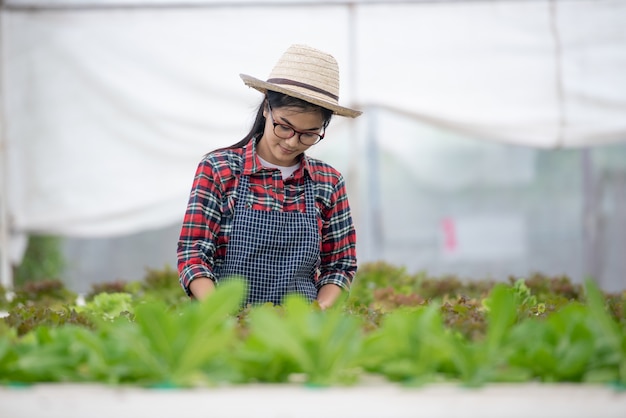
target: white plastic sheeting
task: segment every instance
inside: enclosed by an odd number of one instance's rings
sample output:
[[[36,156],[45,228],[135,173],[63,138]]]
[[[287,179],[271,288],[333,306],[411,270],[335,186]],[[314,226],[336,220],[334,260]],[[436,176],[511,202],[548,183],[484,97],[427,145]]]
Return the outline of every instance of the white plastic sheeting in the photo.
[[[301,9],[260,8],[250,12],[249,18],[243,18],[241,9],[222,8],[195,10],[5,12],[4,19],[7,136],[8,140],[9,206],[15,230],[79,236],[103,236],[129,232],[171,224],[182,216],[196,165],[206,151],[235,142],[243,136],[251,122],[261,95],[243,85],[238,75],[242,71],[265,78],[283,50],[293,41],[306,42],[333,51],[341,62],[347,63],[346,9],[311,8]],[[271,30],[254,22],[297,22],[305,18],[341,29],[332,33],[313,34],[311,27],[290,27],[288,40],[283,31]]]
[[[7,209],[4,224],[15,234],[37,232],[86,237],[111,236],[170,225],[181,219],[197,162],[206,151],[238,141],[248,129],[261,95],[245,87],[237,75],[241,72],[264,78],[288,44],[305,43],[333,53],[340,63],[342,82],[340,103],[365,109],[365,115],[353,123],[337,118],[331,126],[328,139],[313,152],[344,171],[350,188],[358,189],[362,171],[367,169],[359,149],[369,106],[384,107],[449,130],[488,140],[546,148],[587,146],[626,140],[626,2],[620,0],[349,2],[239,2],[187,1],[176,7],[176,2],[136,1],[131,6],[121,1],[101,0],[96,2],[11,0],[2,11],[3,159],[4,187],[1,204]],[[387,151],[402,153],[406,148],[396,144]],[[358,212],[358,193],[351,196]],[[415,140],[398,136],[398,142]]]
[[[394,23],[373,31],[359,30],[359,49],[357,96],[359,101],[382,104],[451,130],[482,138],[537,147],[565,147],[591,145],[625,139],[626,118],[626,26],[622,23],[626,17],[626,2],[530,1],[526,2],[493,2],[387,7],[382,6],[362,8],[363,26],[376,27],[376,20]],[[378,69],[378,63],[385,63],[384,70]]]

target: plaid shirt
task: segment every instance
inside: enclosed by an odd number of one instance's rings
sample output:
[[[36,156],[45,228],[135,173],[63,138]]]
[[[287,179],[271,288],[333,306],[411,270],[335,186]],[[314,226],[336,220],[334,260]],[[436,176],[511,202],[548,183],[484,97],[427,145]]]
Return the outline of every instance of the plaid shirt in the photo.
[[[189,284],[196,278],[207,277],[215,281],[214,268],[224,262],[232,225],[233,216],[222,216],[223,212],[232,215],[235,207],[235,193],[240,175],[250,176],[250,196],[245,197],[249,208],[268,211],[275,210],[289,212],[294,211],[305,212],[304,175],[310,176],[314,182],[321,246],[320,250],[321,262],[316,281],[317,289],[326,284],[335,284],[348,290],[356,272],[356,237],[343,178],[339,172],[327,164],[303,155],[300,168],[289,178],[283,181],[280,170],[263,167],[256,156],[255,141],[250,141],[244,148],[221,150],[207,154],[198,165],[193,184],[178,243],[178,269],[181,286],[190,296]]]

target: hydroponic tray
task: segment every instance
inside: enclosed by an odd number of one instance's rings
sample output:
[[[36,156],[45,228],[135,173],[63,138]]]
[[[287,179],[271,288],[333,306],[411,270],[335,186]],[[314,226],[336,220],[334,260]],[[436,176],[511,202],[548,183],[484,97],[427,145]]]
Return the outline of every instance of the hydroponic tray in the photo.
[[[494,384],[479,388],[468,388],[447,384],[430,385],[418,388],[409,388],[392,384],[382,384],[319,388],[288,384],[280,385],[259,384],[197,389],[147,389],[136,387],[107,386],[96,384],[39,384],[22,388],[0,387],[0,418],[120,418],[161,417],[184,418],[206,417],[217,418],[287,418],[294,417],[327,418],[411,418],[415,417],[438,418],[519,418],[622,418],[626,417],[626,392],[603,386],[568,384],[533,384]]]

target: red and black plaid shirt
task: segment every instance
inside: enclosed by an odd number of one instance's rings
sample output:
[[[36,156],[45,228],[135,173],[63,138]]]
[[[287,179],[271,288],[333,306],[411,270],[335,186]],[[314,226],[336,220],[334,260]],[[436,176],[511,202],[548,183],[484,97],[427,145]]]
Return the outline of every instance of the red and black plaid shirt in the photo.
[[[304,176],[310,176],[314,183],[315,197],[321,243],[321,263],[316,283],[318,288],[330,282],[348,290],[356,272],[356,237],[343,177],[338,171],[321,161],[303,155],[299,169],[289,179],[283,180],[280,170],[263,167],[257,157],[255,149],[255,141],[250,141],[244,148],[223,150],[207,154],[198,165],[193,184],[178,243],[178,267],[180,283],[189,296],[189,283],[199,277],[208,277],[215,281],[214,267],[223,263],[232,227],[233,216],[222,216],[223,212],[233,214],[235,206],[235,193],[240,175],[250,175],[250,195],[248,199],[254,210],[275,210],[287,212],[297,211],[305,213]]]

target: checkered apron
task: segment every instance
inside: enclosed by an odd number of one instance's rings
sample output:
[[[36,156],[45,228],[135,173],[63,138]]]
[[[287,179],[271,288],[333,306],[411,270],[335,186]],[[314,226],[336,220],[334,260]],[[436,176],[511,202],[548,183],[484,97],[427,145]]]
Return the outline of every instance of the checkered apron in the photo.
[[[233,224],[224,262],[216,272],[218,280],[230,278],[234,276],[243,277],[247,285],[247,295],[244,305],[271,302],[275,304],[281,304],[286,294],[297,293],[312,302],[317,296],[317,291],[314,281],[315,274],[320,262],[320,239],[314,199],[313,181],[305,177],[305,193],[306,213],[291,212],[252,210],[249,191],[249,176],[242,175],[236,190],[237,201],[235,206]]]

